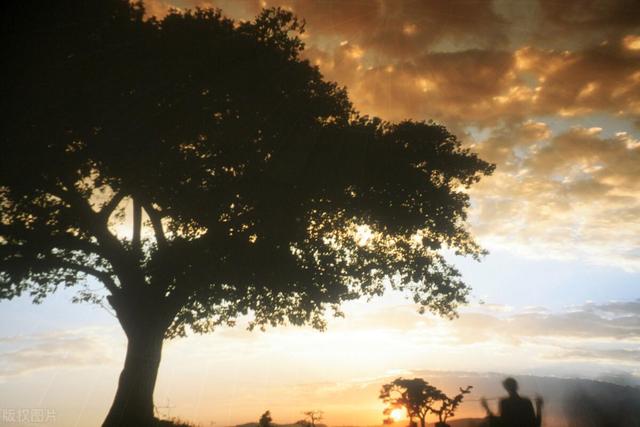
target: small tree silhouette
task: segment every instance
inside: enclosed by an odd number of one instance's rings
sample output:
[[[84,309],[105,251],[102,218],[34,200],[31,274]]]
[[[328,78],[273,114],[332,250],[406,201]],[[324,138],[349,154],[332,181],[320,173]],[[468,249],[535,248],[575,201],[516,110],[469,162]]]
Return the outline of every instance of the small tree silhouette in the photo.
[[[273,421],[269,410],[266,411],[266,412],[262,414],[260,418],[258,423],[260,427],[272,427],[273,425],[272,421]]]
[[[457,408],[463,400],[465,394],[471,393],[472,386],[468,386],[465,388],[460,388],[460,393],[452,398],[449,397],[442,392],[441,404],[439,409],[432,408],[431,411],[438,416],[439,420],[436,424],[436,427],[444,427],[449,425],[445,423],[447,422],[448,417],[453,416]]]
[[[316,426],[316,422],[322,420],[323,418],[323,411],[317,410],[309,410],[311,411],[306,411],[302,413],[306,416],[306,422],[310,427],[314,427]]]

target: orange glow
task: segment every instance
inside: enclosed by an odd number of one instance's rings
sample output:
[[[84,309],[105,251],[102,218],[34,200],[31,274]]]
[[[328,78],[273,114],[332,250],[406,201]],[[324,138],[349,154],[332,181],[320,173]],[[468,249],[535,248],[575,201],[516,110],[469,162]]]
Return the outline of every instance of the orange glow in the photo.
[[[390,418],[393,419],[394,422],[397,422],[401,420],[405,417],[405,411],[402,409],[398,408],[393,410],[392,410],[390,414]]]

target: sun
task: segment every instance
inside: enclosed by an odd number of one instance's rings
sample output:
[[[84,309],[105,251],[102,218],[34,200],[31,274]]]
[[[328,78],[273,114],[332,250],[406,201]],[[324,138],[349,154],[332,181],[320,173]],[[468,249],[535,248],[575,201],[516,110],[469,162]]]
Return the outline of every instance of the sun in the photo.
[[[404,418],[405,414],[404,415],[404,410],[399,408],[396,408],[391,411],[389,415],[391,419],[396,422],[401,420]]]

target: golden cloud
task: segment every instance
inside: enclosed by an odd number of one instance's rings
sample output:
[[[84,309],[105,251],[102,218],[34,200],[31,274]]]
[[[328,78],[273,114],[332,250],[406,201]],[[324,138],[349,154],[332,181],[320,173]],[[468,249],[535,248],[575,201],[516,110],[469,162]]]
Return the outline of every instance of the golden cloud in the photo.
[[[629,269],[640,270],[640,260],[636,249],[640,246],[640,182],[640,144],[626,133],[619,133],[612,137],[604,137],[600,128],[575,128],[549,138],[548,129],[541,124],[529,122],[518,126],[496,130],[485,140],[478,144],[478,150],[505,165],[492,179],[480,184],[473,192],[475,203],[472,216],[475,230],[487,244],[505,247],[534,256],[541,254],[563,258],[577,258],[603,264],[617,265]]]
[[[209,3],[181,0],[179,6],[214,5],[236,18],[250,18],[263,6],[285,6],[307,21],[305,58],[319,67],[326,77],[346,86],[357,109],[364,113],[390,119],[436,119],[467,140],[483,157],[498,164],[497,172],[474,190],[474,227],[485,244],[546,256],[574,257],[636,269],[640,268],[639,244],[640,224],[639,136],[630,134],[631,124],[622,129],[610,128],[612,122],[640,123],[640,3],[630,0],[547,1],[531,0],[512,6],[508,2],[476,1],[429,2],[408,0],[390,0],[330,2],[279,0],[213,1]],[[586,120],[597,114],[601,131],[584,126],[567,131],[563,121]],[[171,0],[156,0],[148,3],[152,10],[165,11]],[[486,137],[481,138],[467,133],[470,128],[480,129]]]

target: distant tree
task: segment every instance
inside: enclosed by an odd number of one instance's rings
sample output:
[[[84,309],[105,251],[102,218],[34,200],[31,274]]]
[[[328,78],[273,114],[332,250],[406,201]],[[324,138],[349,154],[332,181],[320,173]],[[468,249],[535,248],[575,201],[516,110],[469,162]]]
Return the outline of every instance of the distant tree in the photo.
[[[379,397],[387,406],[383,412],[387,417],[395,408],[402,408],[406,409],[411,425],[415,419],[419,420],[421,427],[425,427],[427,422],[427,414],[432,413],[438,416],[439,422],[435,425],[443,427],[447,425],[446,421],[448,417],[453,416],[455,411],[463,399],[464,395],[470,392],[472,385],[460,390],[460,393],[451,399],[443,392],[430,384],[422,378],[406,379],[402,378],[398,378],[393,381],[382,386]]]
[[[396,124],[361,116],[351,106],[345,90],[323,79],[317,67],[300,58],[302,26],[291,13],[277,9],[265,10],[252,22],[233,22],[214,10],[174,11],[161,20],[145,19],[143,4],[120,0],[69,0],[63,1],[8,0],[0,4],[3,60],[0,172],[0,298],[12,298],[28,292],[37,303],[61,286],[78,288],[77,300],[109,304],[128,338],[127,353],[115,396],[103,426],[146,426],[153,421],[153,394],[164,340],[191,332],[204,333],[221,324],[232,325],[238,316],[251,314],[251,327],[289,323],[324,328],[328,309],[339,315],[341,302],[384,293],[386,285],[409,291],[421,309],[452,317],[469,292],[456,269],[447,263],[439,250],[442,246],[477,258],[483,253],[467,231],[465,222],[469,199],[465,190],[494,168],[476,157],[440,124],[407,121]],[[95,291],[96,280],[105,289]]]
[[[317,422],[323,419],[323,416],[324,412],[319,410],[309,410],[311,411],[306,411],[302,413],[306,416],[307,425],[311,427],[315,427]]]
[[[271,427],[273,426],[272,421],[273,421],[269,410],[266,411],[266,412],[262,414],[260,418],[258,423],[260,427]]]

